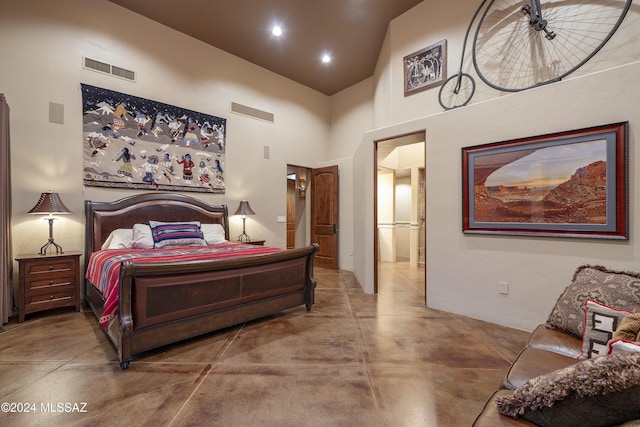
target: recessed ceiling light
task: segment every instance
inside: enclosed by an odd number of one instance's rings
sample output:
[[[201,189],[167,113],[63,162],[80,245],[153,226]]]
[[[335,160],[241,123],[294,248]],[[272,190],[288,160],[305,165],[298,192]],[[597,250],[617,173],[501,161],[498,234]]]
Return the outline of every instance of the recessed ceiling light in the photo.
[[[276,25],[272,28],[272,34],[275,36],[281,36],[282,34],[282,29],[280,26]]]
[[[322,57],[322,62],[325,63],[330,63],[331,61],[331,57],[330,55],[325,53]]]

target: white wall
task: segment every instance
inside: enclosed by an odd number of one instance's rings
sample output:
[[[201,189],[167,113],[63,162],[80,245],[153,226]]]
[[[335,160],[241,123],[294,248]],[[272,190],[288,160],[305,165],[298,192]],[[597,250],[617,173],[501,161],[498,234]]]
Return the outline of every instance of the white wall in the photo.
[[[247,229],[254,238],[265,238],[271,246],[285,246],[285,224],[276,223],[276,217],[286,213],[286,164],[314,167],[338,164],[340,172],[340,268],[353,270],[366,291],[373,292],[373,142],[419,131],[426,132],[427,232],[427,297],[429,306],[528,330],[543,320],[578,264],[595,263],[628,270],[638,270],[640,253],[634,224],[638,191],[633,184],[639,154],[635,147],[638,124],[640,37],[640,10],[635,3],[618,33],[594,59],[564,82],[516,94],[501,94],[480,84],[470,106],[442,114],[435,88],[404,98],[402,57],[444,38],[448,40],[449,74],[458,68],[462,37],[476,4],[461,0],[422,3],[390,23],[374,76],[330,98],[146,19],[105,0],[70,0],[63,3],[40,0],[0,3],[0,92],[5,94],[11,107],[14,253],[35,252],[47,237],[47,224],[26,214],[44,190],[58,191],[73,213],[56,223],[55,238],[68,250],[83,248],[82,200],[115,200],[133,192],[82,187],[82,140],[80,83],[86,83],[228,118],[226,195],[197,195],[211,203],[228,203],[233,211],[240,199],[248,198],[257,214],[248,220]],[[461,234],[460,147],[620,121],[630,120],[630,195],[631,239],[627,242],[539,238],[471,236]],[[136,84],[81,69],[83,55],[135,70],[139,74]],[[229,102],[233,101],[275,113],[275,125],[229,113]],[[48,102],[64,104],[64,125],[48,123]],[[507,296],[497,294],[497,281],[509,281],[511,293]],[[241,222],[232,217],[231,234],[240,234]],[[262,159],[264,145],[271,147],[271,159]]]
[[[337,165],[339,169],[339,268],[344,270],[353,271],[354,261],[354,244],[353,221],[359,221],[363,213],[361,206],[356,203],[353,191],[354,181],[359,181],[360,177],[353,174],[353,156],[364,132],[372,127],[372,79],[367,79],[355,85],[332,96],[331,101],[331,116],[330,139],[327,157],[332,160],[322,163],[321,166]]]
[[[212,203],[227,203],[232,213],[240,200],[247,198],[257,215],[247,218],[247,231],[252,237],[266,239],[270,246],[285,247],[286,224],[276,222],[277,216],[286,214],[286,163],[314,167],[328,159],[331,101],[329,97],[140,16],[105,0],[72,0],[61,2],[31,0],[0,3],[0,91],[6,95],[11,111],[14,254],[36,252],[47,239],[47,223],[25,213],[34,205],[42,191],[52,190],[60,193],[64,202],[74,213],[55,222],[54,238],[67,250],[82,250],[84,242],[83,199],[102,201],[113,200],[130,195],[132,191],[86,187],[82,186],[82,117],[80,83],[85,83],[227,118],[226,195],[191,194]],[[136,83],[82,69],[83,55],[137,71]],[[274,113],[276,122],[272,124],[230,113],[231,101]],[[49,101],[64,105],[64,125],[51,124],[48,120]],[[240,234],[242,225],[239,218],[230,217],[231,236]],[[270,160],[263,159],[263,146],[270,146]]]
[[[366,189],[373,185],[373,177],[367,175],[367,162],[375,140],[413,130],[426,130],[427,250],[427,302],[429,306],[527,330],[544,321],[560,293],[569,282],[576,267],[583,264],[601,264],[613,268],[636,271],[640,261],[640,249],[635,222],[639,189],[633,185],[640,154],[636,148],[637,135],[640,130],[640,115],[636,106],[640,93],[640,85],[635,83],[640,72],[640,61],[628,65],[447,112],[434,115],[367,133],[354,161],[354,173],[363,173],[365,178],[361,187],[356,186],[355,193],[370,194]],[[585,127],[630,120],[629,145],[629,192],[630,241],[465,235],[461,233],[461,147]],[[366,258],[362,267],[358,265],[355,273],[368,291],[372,291],[371,274],[372,266]],[[367,244],[369,224],[365,223],[353,231]],[[510,282],[510,294],[506,296],[498,294],[499,281]],[[372,198],[367,197],[359,202],[372,205]],[[367,253],[368,247],[358,248]]]
[[[409,260],[412,252],[411,243],[411,235],[412,213],[416,210],[412,198],[413,195],[411,182],[412,178],[410,176],[404,177],[396,178],[395,195],[395,204],[396,244],[396,259]]]
[[[463,314],[488,321],[528,330],[545,321],[558,296],[570,280],[575,269],[581,264],[602,264],[612,268],[636,271],[640,269],[640,251],[635,223],[639,190],[634,185],[640,152],[635,148],[640,126],[637,104],[640,97],[640,85],[637,78],[640,72],[640,10],[634,4],[623,24],[611,41],[591,62],[563,82],[513,94],[499,93],[481,86],[470,106],[442,113],[437,100],[437,88],[404,98],[402,87],[402,58],[413,51],[444,38],[449,40],[449,70],[454,73],[459,61],[462,34],[475,6],[461,0],[452,0],[439,6],[426,1],[392,22],[374,77],[374,129],[365,133],[354,155],[354,176],[362,177],[354,187],[358,205],[373,206],[373,149],[375,141],[418,131],[426,131],[427,246],[426,251],[427,286],[427,303],[430,307]],[[629,241],[465,235],[461,231],[461,147],[574,129],[630,120],[629,149],[629,213],[631,225]],[[354,272],[367,292],[373,292],[373,218],[366,217],[364,221],[354,222],[355,247]],[[498,294],[499,281],[509,281],[510,295]]]
[[[387,262],[396,262],[396,235],[395,212],[395,175],[393,170],[385,170],[383,171],[378,171],[377,180],[377,222],[378,244],[378,256],[380,261]]]

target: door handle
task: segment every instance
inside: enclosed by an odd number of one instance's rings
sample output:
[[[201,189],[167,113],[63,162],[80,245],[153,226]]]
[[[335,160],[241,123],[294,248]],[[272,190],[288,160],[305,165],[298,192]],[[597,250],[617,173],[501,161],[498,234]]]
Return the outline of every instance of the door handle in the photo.
[[[336,224],[333,224],[332,230],[333,234],[336,234],[337,230]]]

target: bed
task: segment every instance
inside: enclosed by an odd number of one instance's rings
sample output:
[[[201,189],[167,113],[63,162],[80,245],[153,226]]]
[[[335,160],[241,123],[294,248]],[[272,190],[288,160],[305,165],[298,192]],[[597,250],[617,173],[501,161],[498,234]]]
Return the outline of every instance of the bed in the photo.
[[[319,245],[313,244],[306,247],[287,250],[275,249],[239,257],[182,261],[166,260],[152,262],[142,258],[125,258],[120,262],[117,289],[117,309],[109,322],[104,324],[103,328],[116,349],[121,368],[126,369],[134,356],[143,352],[203,334],[264,317],[303,304],[310,310],[314,302],[315,280],[313,276],[313,261]],[[105,241],[118,229],[131,229],[137,224],[147,224],[150,220],[168,223],[186,221],[222,225],[225,240],[229,240],[228,210],[225,205],[213,206],[192,197],[180,194],[150,193],[128,197],[114,202],[99,202],[85,201],[86,234],[85,241],[85,273],[87,277],[92,255],[98,256]],[[85,276],[84,299],[99,321],[104,318],[107,299],[99,287]]]

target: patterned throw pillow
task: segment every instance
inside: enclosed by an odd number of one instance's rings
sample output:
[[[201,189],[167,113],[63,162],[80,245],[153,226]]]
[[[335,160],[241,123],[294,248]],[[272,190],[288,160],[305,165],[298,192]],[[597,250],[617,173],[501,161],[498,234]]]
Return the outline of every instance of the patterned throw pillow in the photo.
[[[582,352],[577,358],[583,360],[594,357],[605,355],[609,353],[608,343],[611,339],[624,318],[633,313],[628,311],[611,308],[592,300],[587,300],[584,317],[584,330],[582,342]]]
[[[564,331],[582,338],[583,330],[583,317],[586,300],[591,299],[608,306],[635,312],[640,312],[640,274],[628,272],[613,271],[599,266],[582,266],[577,269],[572,282],[559,297],[547,321],[547,327]]]
[[[196,221],[192,222],[168,222],[148,221],[150,226],[154,242],[154,248],[161,248],[187,246],[205,246],[206,242],[200,227],[200,223]]]
[[[585,360],[570,366],[532,379],[516,389],[512,395],[496,398],[496,407],[500,413],[515,418],[521,417],[541,426],[552,426],[575,427],[616,425],[631,420],[640,418],[640,406],[637,402],[640,398],[640,353],[620,353]]]

